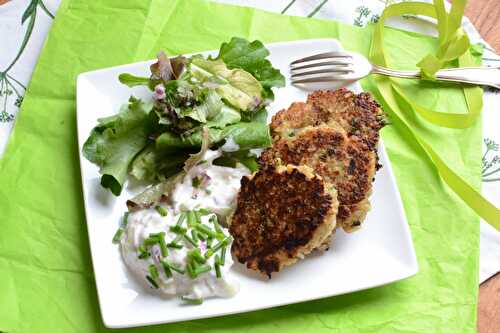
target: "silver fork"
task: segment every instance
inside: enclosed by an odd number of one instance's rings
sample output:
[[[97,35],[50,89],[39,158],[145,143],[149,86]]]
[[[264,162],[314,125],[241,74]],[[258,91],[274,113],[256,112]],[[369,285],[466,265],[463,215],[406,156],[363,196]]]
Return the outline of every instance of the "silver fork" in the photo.
[[[371,63],[362,55],[354,52],[340,51],[323,53],[303,58],[293,61],[290,65],[292,85],[301,85],[317,83],[333,83],[338,87],[344,86],[361,79],[370,74],[377,74],[402,78],[420,78],[420,72],[416,71],[404,71],[394,70],[376,65]],[[468,67],[464,68],[453,68],[441,70],[436,73],[437,80],[489,86],[500,89],[500,67]]]

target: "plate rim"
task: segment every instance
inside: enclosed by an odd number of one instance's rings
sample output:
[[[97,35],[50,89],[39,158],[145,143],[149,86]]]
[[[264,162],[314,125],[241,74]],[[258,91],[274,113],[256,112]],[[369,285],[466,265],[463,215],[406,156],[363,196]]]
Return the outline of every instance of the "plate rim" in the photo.
[[[135,62],[83,72],[79,74],[76,79],[76,132],[78,141],[80,174],[82,183],[82,194],[87,233],[98,302],[102,320],[105,327],[112,328],[119,328],[138,327],[171,323],[218,317],[250,312],[327,298],[343,295],[379,287],[397,282],[411,277],[417,274],[419,270],[419,266],[409,224],[404,209],[401,197],[392,167],[391,162],[381,137],[378,148],[380,153],[386,158],[387,162],[383,167],[387,169],[390,183],[394,187],[397,197],[396,203],[399,215],[404,219],[402,224],[405,241],[409,246],[410,252],[409,262],[402,265],[407,267],[405,274],[383,282],[351,289],[349,291],[338,293],[326,293],[320,297],[314,296],[299,299],[292,302],[286,301],[271,305],[254,306],[250,309],[242,311],[241,310],[227,311],[216,314],[201,314],[187,318],[177,319],[174,317],[146,323],[121,324],[113,320],[114,316],[108,316],[108,312],[103,303],[103,298],[102,291],[96,277],[96,266],[94,258],[97,254],[93,248],[91,240],[91,232],[88,224],[90,207],[86,199],[84,186],[85,182],[85,173],[82,162],[84,158],[82,151],[83,143],[80,139],[80,118],[82,113],[79,101],[82,96],[82,86],[89,76],[123,68],[124,69],[130,67],[131,65],[138,66],[150,64],[154,59]],[[266,48],[272,47],[289,46],[294,44],[301,45],[308,42],[313,43],[329,42],[335,44],[336,48],[343,50],[341,43],[336,38],[313,38],[307,39],[270,43],[263,43]],[[218,49],[185,54],[187,56],[217,52]],[[353,83],[359,91],[364,91],[358,81]]]

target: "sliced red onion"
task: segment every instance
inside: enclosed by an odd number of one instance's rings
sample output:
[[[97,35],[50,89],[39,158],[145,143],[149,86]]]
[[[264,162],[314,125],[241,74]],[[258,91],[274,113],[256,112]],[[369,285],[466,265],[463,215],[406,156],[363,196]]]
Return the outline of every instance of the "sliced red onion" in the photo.
[[[153,99],[156,100],[164,100],[166,97],[165,89],[163,85],[164,84],[159,84],[155,86],[153,95]]]

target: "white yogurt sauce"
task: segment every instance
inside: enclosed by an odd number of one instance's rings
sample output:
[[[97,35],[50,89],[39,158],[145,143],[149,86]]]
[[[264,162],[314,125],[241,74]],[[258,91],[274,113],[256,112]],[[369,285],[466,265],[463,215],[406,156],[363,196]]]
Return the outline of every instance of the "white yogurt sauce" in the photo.
[[[172,194],[172,198],[173,204],[176,210],[190,210],[198,208],[204,208],[217,214],[223,218],[229,214],[234,207],[236,197],[240,187],[240,181],[243,176],[250,174],[249,170],[245,167],[240,165],[235,168],[218,166],[211,164],[214,160],[222,155],[219,151],[208,150],[204,155],[201,163],[191,168],[181,182],[177,184]]]
[[[161,207],[167,211],[167,215],[163,216],[154,208],[143,209],[129,214],[127,224],[124,235],[121,240],[121,248],[122,256],[127,266],[146,287],[153,288],[146,278],[150,274],[149,267],[154,263],[159,274],[156,280],[159,288],[153,289],[164,295],[174,295],[197,299],[215,296],[220,297],[231,297],[238,291],[238,283],[227,274],[233,262],[231,257],[230,244],[226,247],[225,264],[220,267],[221,277],[217,279],[215,268],[192,279],[187,273],[181,274],[172,270],[172,277],[168,278],[159,260],[165,260],[171,265],[186,270],[188,252],[195,247],[187,242],[182,242],[183,248],[179,249],[169,248],[167,258],[162,258],[159,245],[155,245],[150,248],[151,256],[145,259],[138,259],[139,248],[150,235],[160,232],[165,232],[165,243],[172,242],[178,235],[168,229],[176,224],[182,211],[193,210],[202,208],[215,213],[221,218],[225,218],[233,209],[240,186],[240,179],[245,175],[250,174],[249,170],[242,166],[235,168],[216,166],[212,164],[213,160],[220,156],[220,152],[208,150],[204,155],[202,162],[191,168],[181,182],[176,185],[170,196],[170,205],[162,204]],[[201,216],[201,224],[213,228],[213,224],[209,220],[214,214]],[[206,243],[200,240],[198,245],[203,256],[206,250]],[[207,259],[206,265],[214,267],[215,254]],[[222,228],[224,235],[229,236],[228,229]],[[214,239],[212,246],[219,241]],[[187,221],[182,225],[187,228]],[[222,255],[220,250],[217,255]]]

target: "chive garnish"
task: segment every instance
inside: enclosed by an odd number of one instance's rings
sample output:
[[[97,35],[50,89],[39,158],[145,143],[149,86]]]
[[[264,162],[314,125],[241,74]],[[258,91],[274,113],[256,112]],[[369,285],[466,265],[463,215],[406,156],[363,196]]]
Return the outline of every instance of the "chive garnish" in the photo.
[[[164,270],[165,274],[168,277],[166,278],[171,278],[173,276],[170,268],[170,265],[164,261],[161,261],[162,266]]]
[[[194,230],[191,230],[191,235],[192,239],[196,242],[198,242],[198,235],[196,231],[197,230],[192,229]]]
[[[217,279],[218,278],[221,278],[220,264],[219,263],[220,259],[217,255],[215,258],[214,266],[216,274]]]
[[[124,229],[120,228],[118,228],[115,234],[112,239],[112,243],[115,244],[119,243],[123,235],[124,231]]]
[[[201,223],[201,218],[202,214],[198,211],[200,210],[195,210],[194,212],[196,219],[196,221],[197,223]]]
[[[208,238],[206,236],[201,233],[196,233],[198,238],[203,241],[204,241]]]
[[[147,275],[146,274],[146,278],[151,285],[156,289],[160,288],[159,287],[157,283],[151,276]]]
[[[155,210],[162,216],[164,217],[168,215],[168,211],[162,207],[158,205],[156,207],[155,205]]]
[[[209,249],[205,252],[205,258],[209,258],[216,252],[226,246],[230,243],[232,239],[230,235],[223,240],[216,244],[213,248]]]
[[[167,257],[168,255],[168,251],[164,236],[164,235],[160,237],[159,236],[159,241],[160,249],[162,257]]]
[[[169,267],[173,270],[180,274],[184,274],[185,272],[186,271],[178,267],[176,267],[173,265],[169,264]]]
[[[140,259],[146,259],[150,257],[152,255],[148,252],[141,252],[138,257]]]
[[[211,270],[211,267],[207,265],[203,265],[199,266],[194,269],[194,273],[195,277],[203,273],[208,272]]]
[[[221,255],[220,260],[219,262],[222,267],[225,263],[226,251],[226,246],[224,246],[221,251]]]
[[[192,185],[194,188],[198,188],[201,184],[201,179],[198,177],[193,177],[192,180]]]
[[[122,220],[122,227],[126,227],[128,223],[129,212],[125,212]]]
[[[187,229],[182,227],[178,225],[174,225],[176,226],[170,226],[169,230],[177,234],[185,234],[187,230]]]
[[[207,239],[206,244],[207,248],[211,248],[212,240],[213,242],[213,237],[210,237],[210,235]]]
[[[191,238],[187,235],[185,233],[183,236],[185,240],[189,242],[189,243],[195,247],[199,246],[198,245],[197,242],[196,242]]]
[[[150,237],[144,240],[144,245],[147,246],[151,246],[157,244],[159,240],[158,237],[151,237],[150,235]]]
[[[217,215],[213,215],[212,217],[211,215],[209,222],[213,223],[214,226],[217,233],[222,234],[223,234],[223,231],[219,223],[218,224],[218,220],[216,216]]]
[[[187,217],[185,212],[182,212],[179,217],[176,224],[178,226],[182,226],[182,225],[186,219],[186,217]]]
[[[150,257],[151,255],[149,251],[148,251],[144,245],[140,245],[138,249],[139,250],[139,254],[138,258],[141,259],[145,259]]]
[[[210,211],[204,208],[200,208],[198,211],[201,215],[202,216],[207,215],[211,213]]]
[[[188,224],[190,227],[194,226],[196,223],[196,216],[194,212],[195,211],[189,211],[187,214],[187,218]]]
[[[194,249],[188,253],[188,256],[198,263],[203,264],[207,261],[206,260],[201,254],[200,250],[198,249]]]
[[[186,269],[190,277],[194,279],[196,277],[194,273],[193,261],[192,263],[192,261],[188,261],[187,266],[186,264]]]
[[[215,237],[217,240],[222,241],[224,240],[226,236],[225,235],[224,233],[217,233]]]
[[[183,296],[181,298],[185,303],[195,305],[199,305],[203,303],[203,299],[201,298],[190,298]]]
[[[157,268],[154,264],[150,264],[148,268],[150,275],[153,279],[157,279],[159,276],[159,274]]]
[[[208,236],[212,237],[216,237],[216,233],[205,225],[199,224],[195,226],[195,229],[201,233],[203,233]]]
[[[183,245],[179,244],[175,242],[170,242],[165,245],[170,248],[181,249],[183,248]]]

